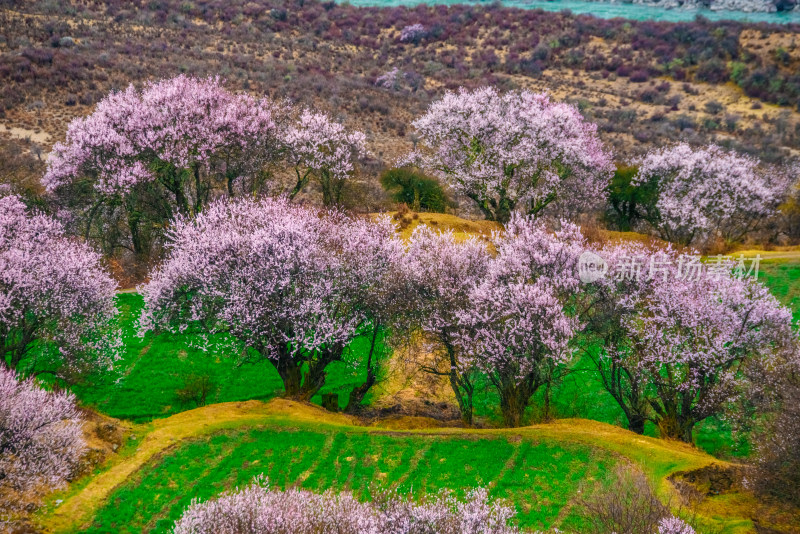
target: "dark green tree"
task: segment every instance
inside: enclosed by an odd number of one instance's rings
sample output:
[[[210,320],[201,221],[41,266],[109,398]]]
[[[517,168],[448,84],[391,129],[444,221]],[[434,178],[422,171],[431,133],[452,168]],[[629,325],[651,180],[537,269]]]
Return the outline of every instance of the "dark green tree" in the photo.
[[[408,167],[390,169],[384,172],[380,179],[381,184],[395,202],[404,203],[415,211],[423,211],[439,213],[445,212],[448,202],[447,196],[437,180],[427,176],[415,169]]]

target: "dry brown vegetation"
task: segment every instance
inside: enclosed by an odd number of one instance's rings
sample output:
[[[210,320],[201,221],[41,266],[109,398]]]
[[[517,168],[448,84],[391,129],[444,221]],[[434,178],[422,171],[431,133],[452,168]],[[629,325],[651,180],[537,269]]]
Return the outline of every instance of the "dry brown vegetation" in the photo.
[[[295,0],[260,0],[256,2],[127,2],[74,0],[56,5],[50,2],[8,2],[0,14],[0,75],[6,82],[0,93],[0,137],[27,141],[24,147],[38,155],[63,136],[70,119],[90,113],[93,105],[109,91],[133,83],[182,73],[223,76],[231,87],[324,108],[367,133],[374,161],[367,174],[373,175],[415,145],[411,120],[445,89],[491,83],[505,89],[523,87],[550,91],[558,98],[574,102],[600,127],[604,139],[623,160],[652,146],[682,139],[694,142],[716,141],[775,161],[796,154],[800,141],[800,116],[791,108],[762,103],[728,80],[736,76],[749,93],[760,92],[768,99],[795,106],[792,95],[797,58],[794,27],[748,26],[738,23],[661,23],[608,21],[566,14],[470,6],[373,9]],[[410,75],[395,91],[374,87],[375,79],[394,66]],[[430,34],[418,44],[399,43],[400,28],[413,22],[424,22]],[[772,77],[767,90],[750,80],[760,69],[788,77],[780,83]],[[743,65],[747,73],[732,71],[735,63]]]

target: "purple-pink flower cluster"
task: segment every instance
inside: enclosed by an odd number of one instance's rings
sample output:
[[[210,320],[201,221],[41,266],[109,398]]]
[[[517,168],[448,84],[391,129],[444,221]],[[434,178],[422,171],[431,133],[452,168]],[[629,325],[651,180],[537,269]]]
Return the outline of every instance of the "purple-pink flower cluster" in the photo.
[[[402,28],[400,35],[400,41],[402,42],[409,43],[407,42],[418,44],[427,34],[425,27],[419,23],[408,25]]]
[[[233,165],[236,158],[257,158],[261,155],[271,155],[277,131],[276,116],[280,111],[271,101],[228,91],[222,85],[219,78],[200,79],[182,75],[175,78],[147,83],[141,91],[131,85],[127,89],[110,94],[99,103],[92,115],[72,121],[67,129],[66,141],[55,145],[42,183],[51,191],[78,178],[89,177],[95,180],[95,187],[103,194],[125,193],[137,184],[157,179],[159,165],[169,165],[178,170],[201,168],[208,172],[213,165]],[[235,166],[246,168],[245,162],[236,162]]]
[[[242,490],[224,494],[215,499],[202,503],[194,501],[175,525],[173,534],[314,534],[335,532],[339,534],[512,534],[520,531],[508,523],[517,514],[513,508],[489,499],[487,490],[480,488],[470,491],[462,501],[448,491],[417,502],[394,495],[385,495],[373,502],[359,502],[348,492],[336,493],[330,491],[320,494],[293,488],[282,491],[270,488],[264,478],[258,477],[250,486]]]
[[[632,243],[615,243],[607,246],[599,253],[612,268],[630,258],[652,255],[658,257],[658,271],[640,276],[619,276],[600,278],[586,291],[594,300],[592,308],[604,320],[600,329],[605,340],[606,357],[623,370],[630,383],[623,396],[635,394],[645,401],[645,409],[639,415],[658,424],[663,435],[690,441],[693,425],[719,412],[737,391],[740,365],[755,357],[768,361],[796,342],[791,311],[779,303],[767,288],[753,279],[736,276],[733,263],[721,265],[713,276],[693,277],[679,271],[690,257],[669,249],[651,251],[643,245]],[[629,397],[626,401],[638,404]]]
[[[264,199],[213,203],[195,219],[178,219],[170,231],[171,249],[165,262],[152,273],[151,281],[141,289],[147,306],[142,319],[143,328],[169,328],[181,331],[196,325],[206,334],[226,332],[243,347],[252,349],[275,364],[285,383],[288,395],[300,395],[300,374],[304,363],[311,365],[303,382],[304,394],[310,397],[322,386],[325,365],[340,358],[345,348],[368,324],[372,308],[383,306],[374,296],[381,294],[381,285],[390,282],[394,264],[402,258],[403,248],[388,220],[371,221],[347,216],[338,212],[321,212],[283,200]]]
[[[695,531],[692,527],[682,520],[673,516],[662,518],[658,525],[658,534],[695,534]]]
[[[535,215],[552,203],[559,201],[562,216],[593,205],[604,199],[606,186],[613,170],[611,156],[603,147],[597,135],[596,126],[584,120],[577,108],[568,104],[555,102],[545,93],[535,93],[525,90],[500,93],[492,87],[485,87],[470,91],[461,88],[458,92],[448,92],[413,123],[424,145],[423,151],[406,156],[405,161],[417,164],[433,172],[458,192],[474,200],[487,218],[506,222],[515,209]]]
[[[739,239],[754,229],[769,215],[773,213],[784,196],[789,183],[786,176],[778,172],[760,169],[758,160],[723,149],[714,145],[696,149],[683,143],[651,151],[640,163],[639,171],[633,182],[640,185],[654,180],[658,194],[655,207],[658,212],[650,215],[660,235],[667,240],[686,245],[718,237],[731,241]]]
[[[35,497],[30,491],[62,487],[74,471],[85,449],[82,428],[82,421],[72,394],[61,392],[49,392],[37,386],[32,379],[22,379],[13,372],[0,364],[0,527],[4,515],[11,511],[18,511]]]
[[[17,196],[0,197],[0,342],[0,365],[6,365],[26,374],[50,373],[60,376],[80,371],[87,366],[111,366],[121,340],[112,330],[117,311],[114,303],[116,283],[102,266],[102,257],[86,245],[66,236],[60,224],[46,215],[27,209]],[[38,355],[36,361],[30,362],[26,358],[35,346]]]

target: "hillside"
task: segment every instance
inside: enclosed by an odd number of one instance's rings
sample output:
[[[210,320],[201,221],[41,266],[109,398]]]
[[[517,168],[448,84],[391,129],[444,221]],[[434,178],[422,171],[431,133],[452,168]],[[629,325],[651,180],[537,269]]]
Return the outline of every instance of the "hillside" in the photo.
[[[548,91],[579,106],[588,119],[598,124],[604,139],[622,159],[670,141],[720,142],[777,162],[797,151],[799,116],[795,110],[800,93],[794,74],[797,66],[793,27],[720,22],[664,23],[596,19],[568,14],[474,6],[362,9],[342,4],[305,2],[300,16],[291,0],[227,3],[224,9],[212,9],[208,2],[174,3],[67,2],[56,8],[49,2],[10,2],[1,10],[0,75],[7,82],[0,93],[0,135],[17,141],[40,157],[63,136],[70,119],[87,114],[106,92],[130,84],[186,72],[202,76],[223,76],[229,86],[325,109],[368,133],[369,148],[377,168],[390,164],[415,143],[410,122],[446,89],[492,83],[503,89],[525,87]],[[431,29],[422,40],[411,44],[398,41],[402,27],[422,20]],[[396,67],[402,69],[390,88],[376,86],[377,78]]]

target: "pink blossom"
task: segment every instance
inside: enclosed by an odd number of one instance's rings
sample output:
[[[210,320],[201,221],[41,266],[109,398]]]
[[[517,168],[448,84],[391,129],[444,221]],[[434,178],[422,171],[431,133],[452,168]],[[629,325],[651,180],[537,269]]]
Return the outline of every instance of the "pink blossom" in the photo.
[[[683,143],[674,146],[651,151],[640,163],[639,171],[634,180],[635,185],[653,181],[657,182],[658,198],[656,206],[657,213],[648,214],[662,238],[682,244],[701,242],[718,235],[728,241],[734,241],[756,228],[763,219],[774,212],[788,186],[788,178],[772,170],[759,169],[759,160],[724,150],[714,145],[695,149]]]
[[[101,256],[87,246],[66,237],[60,224],[50,217],[26,209],[17,196],[0,198],[0,344],[0,362],[25,374],[49,373],[65,378],[89,366],[110,366],[115,358],[120,341],[112,326],[117,310],[114,304],[116,284],[101,265]],[[26,359],[34,349],[37,355],[35,359]]]
[[[344,126],[331,120],[326,114],[303,110],[297,123],[289,128],[285,136],[289,161],[294,166],[297,177],[297,183],[290,196],[294,197],[302,190],[311,178],[317,180],[322,188],[324,205],[329,206],[341,203],[341,192],[346,181],[354,176],[358,159],[366,156],[366,136],[361,132],[348,132]]]
[[[417,44],[427,35],[425,28],[422,24],[418,23],[406,26],[401,30],[400,41],[403,42],[409,42]]]
[[[535,215],[552,203],[559,205],[561,213],[570,214],[594,205],[604,198],[604,190],[613,171],[610,154],[604,149],[596,133],[596,126],[583,120],[578,110],[571,105],[553,102],[547,94],[527,91],[510,91],[501,95],[491,86],[471,91],[461,89],[456,93],[449,92],[430,106],[427,113],[413,122],[425,146],[423,151],[406,157],[406,161],[413,162],[434,173],[458,192],[474,200],[488,219],[506,222],[513,210]]]
[[[273,363],[284,380],[287,395],[310,399],[324,383],[325,367],[332,361],[340,360],[348,344],[367,329],[375,315],[377,288],[395,271],[393,265],[402,257],[403,247],[387,218],[377,222],[351,218],[337,212],[320,212],[279,200],[214,202],[196,219],[178,219],[170,231],[171,246],[167,260],[152,273],[151,281],[141,289],[147,306],[141,321],[143,328],[164,328],[180,331],[195,327],[201,335],[224,333],[234,340],[243,358],[264,358]]]
[[[458,316],[472,307],[471,291],[486,276],[490,259],[486,244],[473,237],[458,241],[452,232],[438,232],[425,225],[419,225],[414,230],[409,241],[406,265],[413,283],[413,290],[407,292],[407,298],[414,301],[420,316],[420,325],[430,345],[430,351],[442,360],[442,365],[421,364],[424,371],[448,376],[461,412],[462,419],[467,425],[472,423],[473,408],[474,376],[478,370],[477,366],[462,353],[458,341],[463,332]]]
[[[32,497],[29,492],[35,490],[40,494],[46,489],[62,488],[74,472],[85,449],[82,430],[82,422],[72,394],[61,392],[49,392],[38,387],[32,379],[22,380],[13,372],[0,365],[0,520],[4,513],[22,508]]]
[[[587,318],[591,330],[603,340],[605,354],[598,362],[606,385],[628,415],[649,419],[656,423],[664,436],[690,441],[695,423],[720,412],[737,391],[740,366],[752,358],[770,359],[795,340],[791,311],[779,303],[766,287],[751,278],[740,278],[734,275],[733,264],[722,264],[715,273],[697,276],[687,267],[694,258],[671,250],[653,251],[636,244],[621,244],[608,247],[600,253],[610,265],[609,275],[587,290],[594,300]],[[630,276],[632,259],[641,262],[643,269],[639,276]]]
[[[658,534],[695,534],[695,530],[689,525],[680,519],[673,516],[667,517],[660,520],[658,526]]]
[[[471,289],[469,307],[458,313],[459,328],[458,344],[466,360],[485,373],[500,395],[502,412],[507,426],[518,426],[531,397],[539,387],[549,382],[556,367],[569,361],[572,353],[570,343],[581,323],[566,310],[570,294],[577,286],[577,259],[583,247],[583,238],[576,226],[563,222],[561,232],[548,232],[541,221],[537,222],[533,218],[513,215],[506,232],[496,232],[491,240],[498,255],[489,264],[487,275]]]
[[[137,184],[159,180],[175,195],[179,210],[186,213],[189,209],[180,196],[188,194],[188,185],[182,183],[190,172],[214,173],[220,171],[225,179],[232,180],[242,174],[251,173],[274,156],[277,134],[276,116],[283,110],[266,99],[257,99],[249,95],[232,93],[224,89],[219,78],[198,79],[182,75],[172,79],[147,83],[141,91],[130,85],[126,90],[110,94],[99,103],[90,116],[73,120],[68,127],[66,141],[55,145],[43,181],[46,188],[52,191],[75,180],[87,177],[93,180],[97,190],[104,195],[127,193]]]
[[[348,492],[336,493],[329,491],[319,494],[293,488],[282,491],[270,488],[265,478],[257,477],[253,484],[242,490],[223,494],[217,498],[203,503],[194,501],[175,524],[173,534],[312,534],[334,532],[341,534],[419,534],[433,532],[440,534],[511,534],[519,532],[517,528],[507,525],[516,514],[513,508],[489,500],[487,490],[480,488],[470,491],[464,500],[458,500],[449,491],[416,502],[391,494],[382,495],[376,502],[359,502]]]

